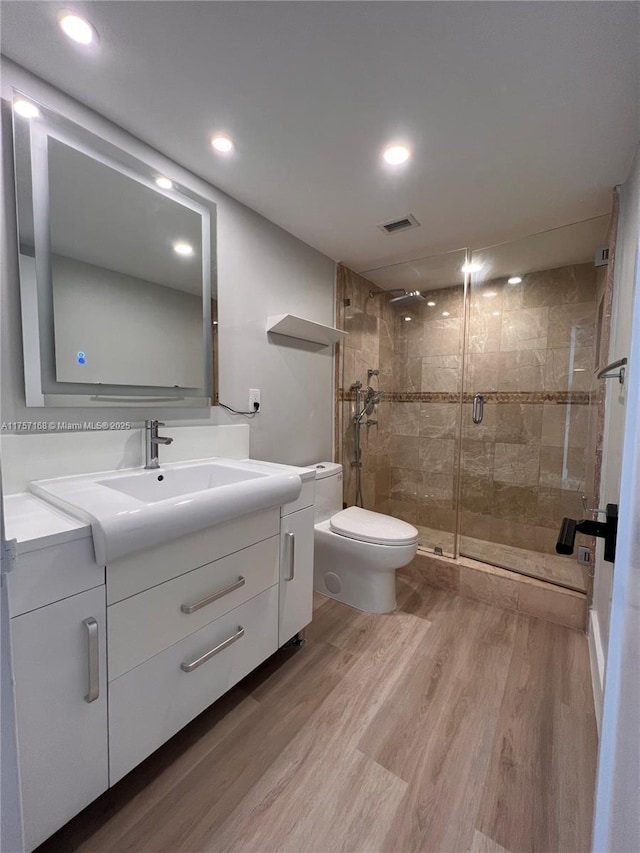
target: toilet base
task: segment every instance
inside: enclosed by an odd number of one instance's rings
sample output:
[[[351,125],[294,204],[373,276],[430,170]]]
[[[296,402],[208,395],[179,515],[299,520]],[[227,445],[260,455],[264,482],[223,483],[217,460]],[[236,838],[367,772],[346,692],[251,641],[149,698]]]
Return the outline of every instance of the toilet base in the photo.
[[[385,613],[394,611],[396,606],[395,570],[408,564],[414,558],[418,544],[388,546],[354,540],[334,533],[330,529],[329,521],[315,525],[314,546],[314,589],[320,593],[364,612]]]
[[[362,573],[355,569],[350,569],[327,572],[314,568],[314,590],[320,593],[364,612],[377,613],[384,613],[393,612],[396,607],[395,570],[374,575],[370,572]]]

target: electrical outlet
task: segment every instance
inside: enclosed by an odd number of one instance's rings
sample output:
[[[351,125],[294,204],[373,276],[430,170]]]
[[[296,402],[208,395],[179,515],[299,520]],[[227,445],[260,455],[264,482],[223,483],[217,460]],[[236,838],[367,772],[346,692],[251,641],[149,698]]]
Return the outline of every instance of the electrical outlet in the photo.
[[[260,408],[261,398],[260,389],[249,389],[249,411],[257,410],[255,404],[257,404],[257,408]]]
[[[592,552],[590,548],[585,546],[579,546],[577,559],[578,563],[587,566],[592,564]]]

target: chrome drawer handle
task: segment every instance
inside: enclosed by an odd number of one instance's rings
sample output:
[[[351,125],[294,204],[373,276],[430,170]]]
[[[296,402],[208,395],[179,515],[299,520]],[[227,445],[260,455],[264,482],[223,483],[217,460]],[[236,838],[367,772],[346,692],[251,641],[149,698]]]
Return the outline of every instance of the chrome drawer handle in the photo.
[[[89,704],[99,698],[99,647],[98,624],[95,618],[90,617],[82,621],[86,628],[88,636],[88,692],[83,699]]]
[[[213,602],[239,588],[245,585],[246,581],[241,575],[237,581],[222,589],[214,592],[199,600],[190,604],[182,604],[180,610],[186,614],[190,614]]]
[[[289,532],[285,534],[288,545],[288,556],[289,568],[288,577],[285,578],[285,581],[290,581],[294,580],[295,574],[295,533]]]
[[[181,669],[185,672],[189,673],[196,669],[211,659],[226,648],[244,636],[246,630],[241,626],[239,626],[237,632],[195,660],[189,663],[181,662]]]

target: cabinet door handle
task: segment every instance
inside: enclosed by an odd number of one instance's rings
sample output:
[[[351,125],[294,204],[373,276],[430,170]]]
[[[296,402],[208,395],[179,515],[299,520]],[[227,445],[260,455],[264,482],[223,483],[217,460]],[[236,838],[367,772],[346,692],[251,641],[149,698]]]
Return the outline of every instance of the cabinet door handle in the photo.
[[[88,640],[88,692],[84,698],[88,704],[99,698],[99,646],[98,623],[95,618],[89,617],[82,621],[87,630]]]
[[[215,591],[201,599],[195,602],[188,604],[182,604],[180,608],[183,613],[190,614],[215,601],[224,596],[245,585],[246,581],[244,577],[240,576],[238,580],[220,590]]]
[[[193,671],[211,659],[226,648],[241,638],[245,633],[245,629],[239,625],[237,632],[195,660],[188,663],[185,662],[181,663],[181,668],[184,672],[189,673]]]
[[[292,581],[295,576],[295,533],[289,532],[285,534],[287,544],[288,558],[288,577],[285,578],[285,581]]]

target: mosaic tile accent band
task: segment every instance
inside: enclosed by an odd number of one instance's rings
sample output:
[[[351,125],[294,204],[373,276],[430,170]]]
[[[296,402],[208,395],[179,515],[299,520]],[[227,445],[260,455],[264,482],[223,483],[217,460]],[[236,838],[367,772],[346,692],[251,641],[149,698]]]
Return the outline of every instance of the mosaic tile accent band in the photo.
[[[530,392],[508,391],[490,391],[483,394],[485,402],[528,404],[539,404],[550,403],[568,405],[588,405],[590,401],[590,392],[549,391]],[[385,393],[383,400],[387,402],[408,403],[422,402],[437,403],[460,403],[460,394],[456,392],[389,392]],[[340,401],[355,401],[355,391],[338,388],[338,397]],[[474,395],[464,392],[462,399],[464,403],[471,403]]]

